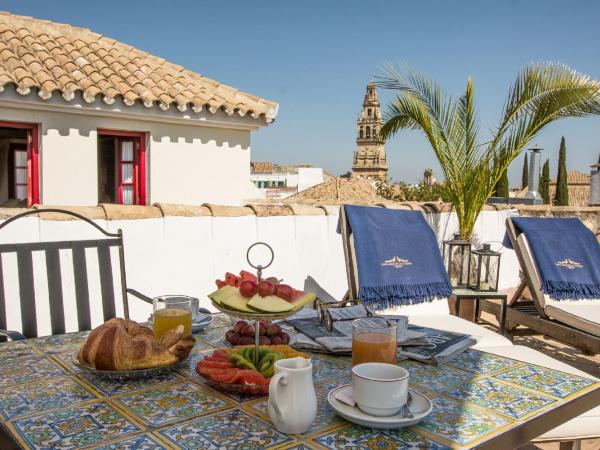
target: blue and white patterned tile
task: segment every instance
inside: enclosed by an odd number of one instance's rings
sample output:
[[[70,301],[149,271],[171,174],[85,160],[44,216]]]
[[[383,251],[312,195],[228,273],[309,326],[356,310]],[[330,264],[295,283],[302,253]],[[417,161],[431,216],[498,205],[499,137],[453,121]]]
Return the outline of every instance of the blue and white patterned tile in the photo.
[[[476,381],[467,383],[448,393],[451,396],[466,402],[470,402],[502,414],[518,419],[544,409],[557,402],[556,400],[505,384],[493,379],[481,379]]]
[[[531,365],[527,365],[508,370],[496,375],[495,378],[510,382],[544,393],[563,398],[575,393],[595,383],[593,379],[581,377],[554,370]]]
[[[339,378],[332,381],[327,381],[318,385],[319,388],[328,393],[330,391],[344,385],[351,384],[352,380],[351,374],[347,374]]]
[[[143,434],[143,435],[116,441],[112,443],[95,447],[94,450],[167,450],[167,448],[155,438],[148,434]]]
[[[375,430],[366,428],[356,425],[351,425],[323,434],[312,439],[328,449],[335,450],[342,449],[371,450],[390,450],[394,449],[413,450],[445,450],[451,448],[431,440],[408,429],[390,430]]]
[[[70,352],[77,353],[85,341],[90,332],[88,331],[79,332],[47,336],[32,339],[33,344],[41,349],[46,353],[57,353]]]
[[[472,350],[467,351],[462,353],[448,362],[446,366],[453,366],[460,369],[469,371],[479,375],[483,375],[511,367],[522,365],[522,363],[518,361],[484,352]]]
[[[317,415],[311,426],[303,435],[308,435],[330,429],[346,423],[345,419],[338,416],[328,403],[326,396],[319,395],[317,399]],[[252,403],[244,407],[263,416],[266,420],[270,420],[268,412],[268,398],[264,398],[257,402]]]
[[[312,354],[311,359],[313,366],[313,382],[319,384],[331,380],[346,376],[351,373],[351,357],[340,356],[320,355]]]
[[[11,419],[52,409],[66,407],[75,403],[86,401],[96,398],[87,388],[72,378],[65,376],[63,377],[58,377],[22,385],[14,386],[0,390],[0,417],[6,420]]]
[[[116,380],[94,376],[93,374],[82,372],[80,375],[85,381],[101,392],[104,396],[111,396],[133,392],[158,386],[164,384],[177,382],[182,380],[182,377],[175,372],[166,372],[146,378],[123,380]]]
[[[463,384],[474,378],[476,375],[472,373],[459,370],[446,365],[440,366],[430,365],[412,361],[403,361],[398,364],[409,371],[409,381],[412,386],[416,384],[439,393],[443,393],[455,387]]]
[[[30,346],[30,341],[26,340],[27,341],[15,341],[0,343],[0,360],[4,360],[6,358],[17,358],[25,356],[32,356],[40,354],[41,352],[36,350],[31,344]]]
[[[225,334],[229,328],[224,327],[218,328],[210,327],[206,329],[194,334],[194,337],[199,340],[216,347],[230,347],[230,345],[225,339]],[[200,343],[197,345],[202,346],[202,344]]]
[[[214,412],[233,406],[229,403],[218,397],[213,393],[193,383],[181,383],[153,389],[121,397],[115,400],[139,420],[152,426],[161,426],[175,421],[189,418],[203,414]]]
[[[129,434],[140,430],[140,428],[131,422],[105,402],[70,408],[12,421],[13,425],[28,447],[35,449],[43,449],[58,448],[65,450],[90,445],[110,438]]]
[[[233,448],[256,449],[266,449],[276,447],[292,441],[290,437],[280,433],[268,423],[257,419],[240,410],[231,410],[200,418],[162,430],[158,432],[161,436],[180,448],[188,450],[196,449],[211,450],[217,450]]]
[[[58,364],[43,356],[26,356],[19,358],[6,358],[0,366],[0,389],[11,386],[28,383],[34,381],[45,378],[50,378],[65,375]]]
[[[511,423],[511,420],[492,411],[482,409],[461,401],[428,393],[428,397],[433,401],[432,413],[412,428],[416,431],[422,430],[453,442],[458,446],[466,446],[474,441],[487,435]]]

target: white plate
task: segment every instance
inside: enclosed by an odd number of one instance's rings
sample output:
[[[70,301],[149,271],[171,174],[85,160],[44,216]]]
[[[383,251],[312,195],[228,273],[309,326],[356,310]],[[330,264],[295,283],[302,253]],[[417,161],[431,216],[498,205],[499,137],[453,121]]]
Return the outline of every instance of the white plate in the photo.
[[[424,395],[410,388],[409,389],[412,399],[408,408],[414,417],[408,418],[398,415],[386,417],[378,417],[369,415],[363,412],[357,407],[350,406],[336,399],[335,394],[342,390],[349,390],[351,395],[352,389],[352,384],[347,384],[334,389],[328,393],[328,401],[331,407],[341,416],[349,421],[365,427],[380,429],[391,429],[407,427],[415,424],[422,420],[430,414],[432,410],[432,402]]]

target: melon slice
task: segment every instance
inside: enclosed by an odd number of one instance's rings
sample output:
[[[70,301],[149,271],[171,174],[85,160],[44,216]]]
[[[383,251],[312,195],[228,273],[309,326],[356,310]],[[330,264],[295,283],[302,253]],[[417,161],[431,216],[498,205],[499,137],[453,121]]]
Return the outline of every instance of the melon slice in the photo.
[[[262,297],[258,294],[254,295],[248,303],[248,307],[252,309],[260,312],[271,313],[280,313],[290,311],[293,309],[293,305],[287,301],[278,297],[273,295],[271,296]]]
[[[249,313],[253,313],[254,311],[248,307],[249,300],[241,295],[239,292],[239,289],[235,288],[237,292],[222,299],[220,303],[223,307],[236,311],[244,312]]]
[[[221,305],[222,300],[236,293],[239,293],[239,289],[233,286],[225,285],[207,296],[214,302]]]
[[[313,302],[316,298],[316,294],[312,293],[305,293],[305,294],[298,298],[298,299],[291,303],[293,307],[294,310],[299,310],[303,307]]]

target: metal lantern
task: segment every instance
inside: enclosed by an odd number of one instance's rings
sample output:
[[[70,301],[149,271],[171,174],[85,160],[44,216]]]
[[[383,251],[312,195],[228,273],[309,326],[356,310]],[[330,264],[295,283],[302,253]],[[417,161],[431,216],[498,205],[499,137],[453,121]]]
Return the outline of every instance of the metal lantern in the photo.
[[[471,246],[470,241],[464,240],[459,233],[455,233],[452,240],[443,241],[443,248],[444,262],[453,288],[463,288],[467,286],[468,280],[468,271],[471,252]]]
[[[469,275],[468,288],[482,292],[493,292],[498,291],[498,285],[500,265],[500,260],[501,254],[492,250],[489,244],[484,244],[482,248],[472,252],[473,256],[469,261],[469,267],[468,271]]]

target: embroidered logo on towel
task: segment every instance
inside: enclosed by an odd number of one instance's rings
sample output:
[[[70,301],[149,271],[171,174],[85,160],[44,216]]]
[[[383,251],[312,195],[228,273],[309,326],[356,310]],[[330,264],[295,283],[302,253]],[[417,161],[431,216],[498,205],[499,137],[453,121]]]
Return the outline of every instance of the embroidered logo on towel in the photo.
[[[397,256],[394,256],[394,257],[388,260],[384,260],[384,262],[380,265],[385,266],[389,266],[393,267],[397,269],[401,268],[407,265],[411,265],[413,264],[409,260],[403,259]]]
[[[557,266],[566,268],[570,270],[572,270],[578,268],[583,268],[583,265],[580,263],[567,258],[567,259],[555,263],[556,265]]]

